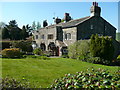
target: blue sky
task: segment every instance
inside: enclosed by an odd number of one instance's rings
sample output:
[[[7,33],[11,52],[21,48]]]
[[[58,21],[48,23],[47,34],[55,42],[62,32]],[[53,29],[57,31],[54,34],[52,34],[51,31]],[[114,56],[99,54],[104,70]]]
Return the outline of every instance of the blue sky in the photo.
[[[92,2],[1,2],[2,7],[1,9],[2,21],[6,23],[7,23],[11,20],[16,20],[20,28],[23,25],[29,24],[31,25],[33,21],[39,21],[42,25],[42,21],[45,20],[47,20],[49,24],[49,25],[54,23],[53,18],[54,14],[56,18],[57,17],[62,18],[64,17],[64,13],[66,12],[70,13],[71,17],[74,19],[76,19],[81,18],[86,16],[90,16],[90,7],[92,6]],[[118,28],[118,3],[116,2],[98,2],[98,3],[102,10],[101,12],[101,16],[109,22],[114,26],[117,28]]]

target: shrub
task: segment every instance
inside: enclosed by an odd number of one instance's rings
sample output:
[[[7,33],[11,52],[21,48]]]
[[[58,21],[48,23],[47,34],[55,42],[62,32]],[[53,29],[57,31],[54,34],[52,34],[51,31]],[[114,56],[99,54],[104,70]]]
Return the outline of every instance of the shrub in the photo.
[[[87,59],[87,63],[88,62],[96,64],[100,64],[101,62],[101,65],[103,61],[104,60],[99,57],[91,57]]]
[[[19,48],[9,48],[11,49],[6,49],[2,50],[2,55],[3,57],[12,58],[20,58],[22,55]]]
[[[84,71],[78,72],[75,74],[66,74],[65,77],[59,78],[61,79],[56,79],[52,85],[50,87],[54,89],[78,89],[82,88],[93,89],[103,89],[107,88],[112,89],[120,89],[120,75],[117,75],[117,76],[113,74],[111,74],[107,71],[100,69],[97,70],[93,69],[87,69],[87,71]]]
[[[6,48],[10,48],[11,44],[10,41],[2,41],[2,42],[0,42],[0,45],[2,45],[2,50]],[[3,43],[1,44],[1,43]]]
[[[61,58],[69,58],[69,56],[67,55],[62,55]]]
[[[103,37],[99,37],[96,33],[96,35],[92,35],[91,37],[90,44],[90,53],[91,53],[93,57],[100,57],[102,59],[112,61],[114,53],[114,47],[112,43],[112,38],[105,37],[101,36]]]
[[[39,48],[35,48],[37,49],[34,49],[33,53],[37,55],[43,55],[43,51]]]
[[[20,81],[10,77],[4,77],[6,78],[2,78],[2,82],[0,83],[0,87],[1,85],[3,90],[11,88],[9,89],[21,89],[30,88],[30,86],[31,86],[29,82],[25,80],[22,80]]]
[[[120,60],[120,54],[117,58],[117,60]]]
[[[85,60],[85,59],[87,56],[89,52],[89,41],[87,40],[82,40],[78,41],[73,44],[69,46],[68,47],[68,56],[71,58],[77,59],[76,58]]]
[[[20,48],[23,52],[32,52],[33,50],[32,46],[32,42],[28,41],[15,41],[13,42],[12,43],[12,47],[16,48]]]

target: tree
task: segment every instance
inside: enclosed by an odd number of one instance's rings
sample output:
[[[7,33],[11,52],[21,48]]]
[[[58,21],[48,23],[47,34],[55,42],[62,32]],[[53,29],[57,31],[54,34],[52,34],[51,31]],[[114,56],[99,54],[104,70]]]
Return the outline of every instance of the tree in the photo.
[[[1,29],[7,26],[6,25],[4,22],[0,22],[0,29]]]
[[[37,30],[41,28],[41,26],[39,22],[38,21],[36,26]]]
[[[20,33],[22,41],[23,40],[25,40],[28,36],[29,38],[29,32],[27,32],[27,29],[25,25],[24,24]]]
[[[8,29],[5,27],[1,29],[2,31],[2,39],[6,39],[10,38]]]
[[[90,46],[90,51],[93,57],[100,57],[102,59],[111,61],[113,58],[114,51],[114,47],[112,43],[112,38],[107,37],[103,37],[102,35],[102,37],[98,37],[97,33],[96,35],[92,35],[91,37]]]
[[[16,20],[11,20],[9,23],[9,25],[6,25],[7,30],[8,29],[11,41],[12,40],[20,40],[21,39],[20,34],[21,29],[18,27]]]
[[[32,29],[35,30],[36,30],[36,24],[34,20],[32,24]]]

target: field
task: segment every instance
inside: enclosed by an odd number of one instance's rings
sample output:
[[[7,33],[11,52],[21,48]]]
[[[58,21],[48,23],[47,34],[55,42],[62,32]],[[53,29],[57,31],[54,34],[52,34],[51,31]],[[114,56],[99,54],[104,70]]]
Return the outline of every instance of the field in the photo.
[[[85,69],[90,68],[92,67],[96,69],[100,68],[104,69],[108,69],[109,72],[113,73],[118,70],[118,67],[112,66],[107,66],[95,64],[84,62],[77,60],[72,59],[58,58],[50,58],[50,60],[45,60],[30,58],[27,58],[23,59],[1,59],[2,61],[2,77],[6,77],[8,75],[11,77],[13,77],[19,80],[21,80],[23,78],[27,79],[31,83],[35,83],[39,89],[39,85],[40,86],[43,88],[49,87],[55,79],[59,78],[63,76],[67,73],[71,73],[73,74],[82,70],[87,70]]]

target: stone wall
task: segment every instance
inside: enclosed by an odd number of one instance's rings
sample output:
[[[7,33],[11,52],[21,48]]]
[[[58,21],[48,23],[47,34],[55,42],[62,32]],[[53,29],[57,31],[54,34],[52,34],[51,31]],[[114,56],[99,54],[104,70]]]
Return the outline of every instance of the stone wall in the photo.
[[[77,40],[84,39],[89,39],[92,34],[97,34],[105,36],[113,36],[111,37],[115,39],[116,31],[117,30],[113,27],[106,21],[100,17],[93,17],[88,20],[82,23],[77,26],[77,33],[78,31],[77,36]]]
[[[68,46],[74,43],[75,41],[76,43],[77,37],[77,28],[75,27],[71,27],[73,28],[67,28],[63,29],[63,42]],[[69,33],[71,34],[71,39],[65,39],[65,34],[66,34]]]

